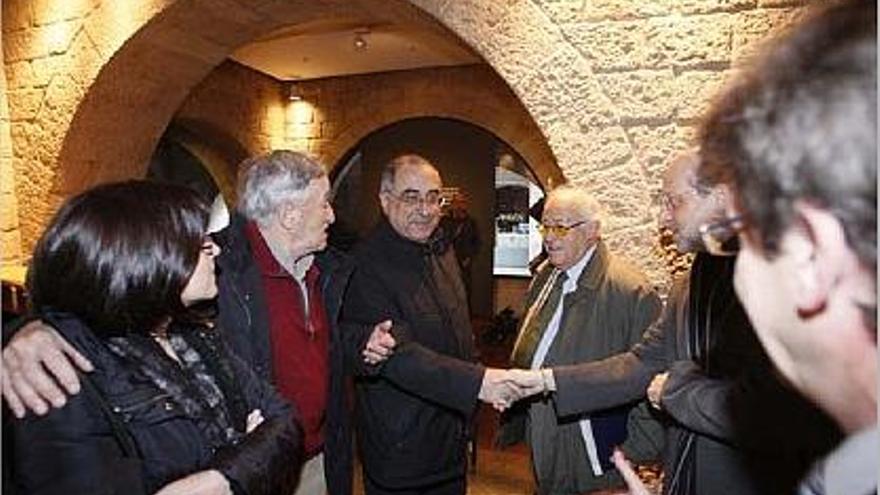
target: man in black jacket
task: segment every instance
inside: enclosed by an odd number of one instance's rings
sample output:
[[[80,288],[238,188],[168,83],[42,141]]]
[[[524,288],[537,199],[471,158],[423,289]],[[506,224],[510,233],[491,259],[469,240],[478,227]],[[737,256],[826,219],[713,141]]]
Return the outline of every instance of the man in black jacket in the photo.
[[[239,207],[227,229],[215,235],[223,253],[218,257],[218,325],[233,350],[251,366],[260,377],[272,383],[295,407],[305,431],[306,461],[297,493],[327,492],[333,495],[349,495],[352,491],[352,452],[350,399],[346,395],[349,361],[360,361],[360,354],[367,346],[379,352],[366,353],[374,361],[382,358],[395,345],[385,326],[372,324],[344,334],[354,341],[344,346],[337,323],[341,299],[351,273],[350,264],[338,253],[326,247],[326,229],[335,219],[329,200],[329,181],[322,166],[304,155],[288,151],[277,151],[246,160],[241,166],[243,171],[239,187]],[[42,396],[55,407],[64,406],[64,394],[55,383],[56,378],[70,394],[77,392],[76,374],[66,356],[70,356],[76,365],[87,372],[91,366],[50,328],[36,322],[22,329],[3,350],[4,375],[3,394],[17,415],[24,415],[23,399],[37,415],[47,411],[46,403],[35,400]],[[47,377],[42,362],[57,378]],[[345,348],[353,351],[348,357],[344,353]]]
[[[708,188],[698,183],[696,171],[700,163],[700,155],[695,151],[676,156],[664,176],[662,224],[672,231],[680,252],[698,252],[690,271],[674,285],[663,316],[630,351],[600,361],[521,373],[522,385],[532,385],[531,393],[552,391],[558,416],[562,416],[607,408],[644,396],[646,391],[651,402],[670,417],[664,461],[664,493],[730,495],[790,493],[816,453],[829,448],[836,436],[833,427],[811,405],[786,388],[775,376],[735,296],[732,282],[733,258],[714,256],[705,252],[698,226],[724,217],[727,193],[724,187]]]
[[[463,495],[466,489],[466,447],[470,419],[475,411],[478,398],[487,402],[504,403],[511,389],[503,380],[506,375],[499,370],[486,369],[475,362],[475,350],[465,290],[454,253],[439,236],[441,178],[437,170],[423,158],[415,155],[405,155],[392,160],[383,172],[379,197],[385,216],[373,232],[355,248],[356,268],[342,308],[346,331],[355,331],[361,326],[368,328],[376,321],[391,320],[397,345],[392,356],[378,368],[361,368],[356,386],[358,404],[356,423],[367,495],[399,494]]]

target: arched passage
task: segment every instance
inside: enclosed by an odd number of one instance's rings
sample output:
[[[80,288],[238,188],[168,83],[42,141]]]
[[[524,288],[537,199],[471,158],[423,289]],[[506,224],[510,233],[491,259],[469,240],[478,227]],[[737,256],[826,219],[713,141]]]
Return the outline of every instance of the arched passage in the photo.
[[[567,179],[587,185],[612,210],[610,243],[639,261],[658,280],[664,278],[663,263],[652,249],[656,236],[648,205],[665,155],[685,144],[702,106],[733,65],[762,36],[800,12],[799,2],[648,2],[629,0],[608,3],[535,0],[490,1],[380,0],[263,0],[251,2],[168,0],[145,0],[141,2],[10,0],[4,3],[4,65],[8,81],[14,174],[4,171],[7,184],[14,182],[24,249],[27,253],[60,199],[95,182],[140,175],[169,118],[194,85],[238,46],[276,28],[328,17],[347,18],[363,12],[406,21],[440,32],[453,33],[479,53],[516,94],[545,137]]]
[[[45,96],[45,106],[56,110],[39,117],[47,119],[70,119],[63,141],[49,142],[45,152],[54,155],[55,160],[44,160],[44,189],[36,188],[36,195],[22,201],[35,203],[48,213],[60,199],[98,182],[142,175],[149,158],[171,117],[194,85],[238,46],[280,26],[300,23],[328,16],[344,17],[359,9],[382,12],[383,16],[419,23],[426,29],[446,31],[416,5],[402,0],[386,1],[375,0],[302,2],[272,1],[248,5],[230,4],[221,9],[209,2],[155,1],[141,7],[141,11],[127,16],[130,23],[117,23],[120,33],[89,32],[90,19],[100,20],[119,16],[120,7],[113,2],[103,2],[84,19],[85,30],[72,40],[71,52],[81,53],[81,64],[92,66],[77,76],[83,91],[78,99],[50,87]],[[24,226],[26,242],[35,238],[45,218]],[[340,150],[362,137],[353,131],[340,137]],[[474,45],[478,32],[464,32],[462,38]],[[459,115],[448,111],[447,116],[473,119],[471,115]],[[127,37],[124,31],[129,25],[131,30]],[[534,47],[542,41],[535,39]],[[434,13],[442,20],[443,14]]]
[[[231,136],[209,123],[196,120],[182,119],[175,119],[166,131],[165,136],[179,143],[183,146],[198,159],[216,184],[228,204],[234,204],[236,200],[236,189],[237,165],[248,156],[247,150]]]
[[[542,186],[546,187],[563,181],[562,174],[544,136],[520,101],[499,76],[486,66],[467,66],[463,67],[440,68],[314,81],[300,84],[306,94],[315,94],[305,103],[313,105],[339,130],[331,134],[317,153],[329,165],[337,164],[350,149],[367,136],[391,124],[405,120],[431,117],[457,120],[477,126],[493,134],[506,143],[529,164]],[[363,105],[364,98],[373,104]]]

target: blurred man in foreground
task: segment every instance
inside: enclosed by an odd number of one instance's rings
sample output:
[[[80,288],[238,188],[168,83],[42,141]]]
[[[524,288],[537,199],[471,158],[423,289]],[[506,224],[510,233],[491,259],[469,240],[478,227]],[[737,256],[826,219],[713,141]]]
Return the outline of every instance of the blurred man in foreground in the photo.
[[[720,94],[702,124],[700,138],[706,160],[700,175],[707,181],[728,183],[736,194],[728,218],[703,226],[707,237],[720,241],[737,234],[741,245],[735,272],[735,286],[762,343],[781,373],[800,391],[831,415],[847,434],[847,440],[815,468],[801,486],[801,494],[876,494],[879,438],[877,428],[878,369],[876,324],[877,186],[877,75],[876,2],[851,1],[827,7],[775,41],[752,69]]]

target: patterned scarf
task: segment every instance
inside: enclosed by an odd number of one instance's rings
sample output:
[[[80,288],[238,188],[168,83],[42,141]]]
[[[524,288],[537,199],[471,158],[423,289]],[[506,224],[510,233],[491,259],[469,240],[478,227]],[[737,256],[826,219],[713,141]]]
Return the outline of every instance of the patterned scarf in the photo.
[[[218,380],[218,368],[208,361],[217,361],[217,356],[201,355],[211,350],[204,342],[199,342],[198,331],[189,330],[185,333],[169,331],[169,342],[180,362],[174,362],[151,338],[142,336],[115,337],[110,339],[108,344],[113,353],[131,362],[152,381],[156,387],[170,395],[171,399],[181,407],[187,416],[197,420],[196,424],[214,448],[237,443],[244,437],[244,433],[234,426],[241,421],[236,398],[227,398]]]

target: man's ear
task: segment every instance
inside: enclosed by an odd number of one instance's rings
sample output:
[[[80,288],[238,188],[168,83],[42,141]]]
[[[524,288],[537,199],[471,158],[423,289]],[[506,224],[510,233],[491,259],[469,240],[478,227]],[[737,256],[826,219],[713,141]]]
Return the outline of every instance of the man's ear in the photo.
[[[589,227],[590,231],[589,236],[598,240],[600,238],[601,226],[601,220],[598,219],[591,222]]]
[[[380,205],[383,212],[387,217],[388,213],[388,209],[391,205],[389,203],[391,199],[389,197],[387,192],[380,192],[379,197]]]
[[[851,254],[847,245],[842,225],[836,217],[826,210],[804,202],[796,202],[795,210],[801,222],[801,228],[794,227],[786,236],[791,236],[783,247],[794,256],[794,273],[799,291],[795,296],[798,313],[803,318],[811,317],[823,311],[846,269]]]
[[[281,225],[283,227],[287,230],[293,230],[298,228],[302,213],[301,209],[296,205],[288,201],[283,204],[279,209],[277,214]]]

